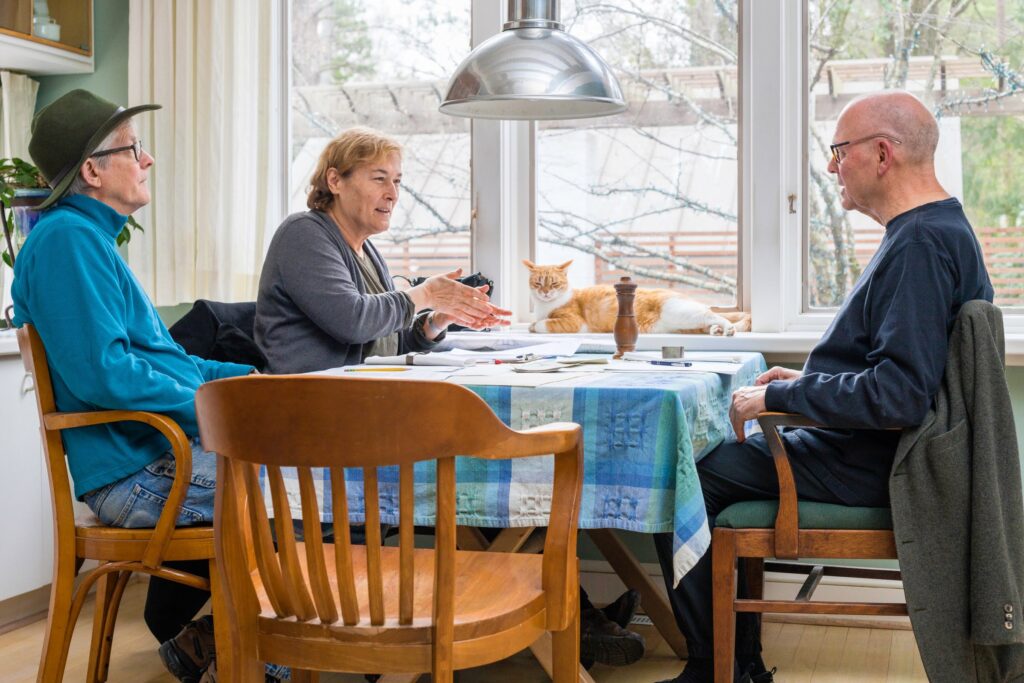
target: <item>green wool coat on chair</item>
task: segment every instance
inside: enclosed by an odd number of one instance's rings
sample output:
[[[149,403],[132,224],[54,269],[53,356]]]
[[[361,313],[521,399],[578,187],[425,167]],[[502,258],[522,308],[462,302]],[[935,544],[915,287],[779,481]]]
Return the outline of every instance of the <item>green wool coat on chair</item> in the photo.
[[[1024,503],[1014,421],[1004,370],[1004,345],[1002,315],[997,307],[985,301],[970,301],[962,307],[952,331],[944,379],[931,410],[918,428],[906,431],[900,440],[889,482],[896,543],[911,622],[929,681],[937,683],[1024,681]]]

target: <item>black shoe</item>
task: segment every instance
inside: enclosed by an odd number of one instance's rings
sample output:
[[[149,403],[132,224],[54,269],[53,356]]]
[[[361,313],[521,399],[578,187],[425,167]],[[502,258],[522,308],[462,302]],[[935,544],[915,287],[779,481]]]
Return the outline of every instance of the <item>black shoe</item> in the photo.
[[[611,666],[624,666],[636,662],[643,656],[645,648],[643,637],[639,634],[626,630],[610,619],[599,609],[592,608],[581,611],[580,620],[580,662],[594,661]]]
[[[207,615],[184,626],[178,635],[162,644],[159,649],[159,655],[168,671],[181,681],[188,683],[193,683],[199,679],[211,664],[215,655],[214,637],[212,615]]]
[[[764,666],[762,662],[750,664],[740,678],[738,683],[774,683],[774,674],[778,669],[774,667],[768,671]]]
[[[614,601],[605,607],[600,609],[607,618],[614,622],[623,629],[627,629],[633,617],[637,611],[641,603],[641,597],[638,591],[630,589],[625,592]]]
[[[688,659],[682,672],[674,678],[661,681],[657,683],[713,683],[714,674],[713,663],[711,659]]]

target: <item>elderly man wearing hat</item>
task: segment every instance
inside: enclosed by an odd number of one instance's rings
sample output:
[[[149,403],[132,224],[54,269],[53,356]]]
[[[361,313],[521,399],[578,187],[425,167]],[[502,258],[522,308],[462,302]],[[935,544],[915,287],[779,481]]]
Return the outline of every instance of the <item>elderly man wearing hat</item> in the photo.
[[[193,440],[191,481],[178,524],[209,523],[213,520],[215,457],[200,448],[193,395],[205,381],[251,373],[252,366],[210,361],[187,355],[171,338],[155,308],[116,249],[116,239],[131,214],[151,201],[148,180],[155,158],[144,150],[130,119],[137,114],[159,108],[158,104],[122,108],[84,90],[73,90],[41,110],[33,121],[29,152],[53,190],[41,207],[47,209],[28,237],[17,258],[12,289],[16,325],[34,324],[46,349],[59,410],[121,409],[153,411],[171,416]],[[63,437],[76,493],[105,524],[126,527],[154,526],[171,485],[176,467],[165,438],[142,424],[116,423],[67,431]],[[186,624],[206,602],[207,593],[154,578],[150,585],[145,614],[147,625],[162,644],[160,654],[170,670],[182,680],[197,680],[212,660],[212,629],[208,620]],[[201,574],[206,563],[190,563],[187,570]],[[213,680],[214,670],[202,680]]]

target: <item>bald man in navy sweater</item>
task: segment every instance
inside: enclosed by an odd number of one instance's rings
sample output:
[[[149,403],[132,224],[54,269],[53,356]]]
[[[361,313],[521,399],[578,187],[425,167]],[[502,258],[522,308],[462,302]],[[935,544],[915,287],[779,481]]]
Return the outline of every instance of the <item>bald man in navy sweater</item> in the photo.
[[[888,479],[900,433],[886,429],[914,427],[923,421],[943,376],[949,334],[962,303],[975,299],[993,300],[993,291],[978,242],[958,200],[947,193],[935,178],[934,157],[940,131],[933,115],[916,97],[900,90],[859,97],[846,106],[837,122],[828,170],[838,178],[843,208],[861,212],[886,227],[882,242],[825,334],[809,355],[802,371],[776,367],[759,376],[755,385],[734,392],[730,413],[737,440],[723,443],[697,465],[710,525],[718,513],[737,501],[778,498],[777,474],[763,434],[744,438],[743,424],[765,410],[799,413],[834,429],[791,429],[783,434],[800,499],[854,506],[888,506]],[[674,613],[685,636],[690,657],[682,673],[668,683],[713,683],[711,559],[710,550],[677,586],[668,586]],[[737,681],[767,683],[774,679],[761,660],[759,616],[739,614],[736,633]],[[666,581],[672,578],[672,535],[660,534],[654,538]]]

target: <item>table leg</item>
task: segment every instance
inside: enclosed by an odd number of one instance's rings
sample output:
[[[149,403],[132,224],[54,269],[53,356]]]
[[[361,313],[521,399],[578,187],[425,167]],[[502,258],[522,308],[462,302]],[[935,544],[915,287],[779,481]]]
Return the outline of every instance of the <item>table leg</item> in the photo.
[[[682,659],[686,659],[686,648],[685,641],[677,625],[669,603],[647,573],[640,565],[630,551],[610,529],[590,529],[587,533],[614,570],[628,587],[637,590],[641,595],[643,609],[650,618],[657,629],[676,654]]]
[[[547,673],[550,678],[553,674],[553,670],[552,663],[553,659],[552,638],[550,632],[544,632],[533,644],[529,646],[533,654]],[[580,664],[579,669],[579,683],[596,683],[590,675],[584,667]]]
[[[486,538],[478,528],[466,526],[456,526],[456,535],[457,547],[461,550],[480,551],[488,549],[488,542]]]
[[[415,673],[417,674],[391,674],[385,675],[378,679],[378,683],[415,683],[423,674]]]
[[[507,528],[503,529],[487,548],[488,551],[513,553],[518,551],[527,540],[536,527],[520,527],[518,528]]]

